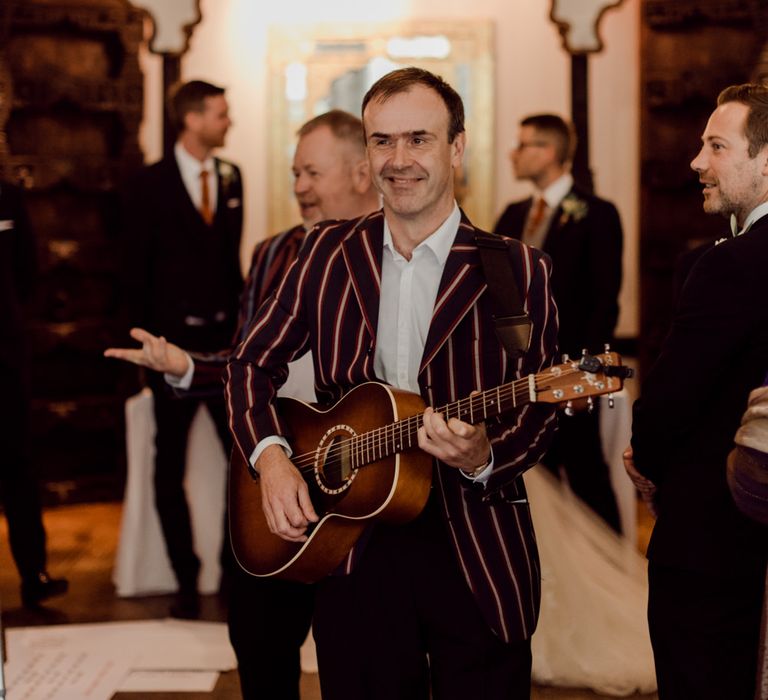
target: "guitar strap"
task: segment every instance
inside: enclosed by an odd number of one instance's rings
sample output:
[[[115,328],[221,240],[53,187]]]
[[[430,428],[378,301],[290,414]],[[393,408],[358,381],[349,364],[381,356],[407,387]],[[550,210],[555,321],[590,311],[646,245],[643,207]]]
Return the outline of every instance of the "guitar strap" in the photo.
[[[518,246],[508,246],[508,241],[499,236],[477,231],[475,237],[485,278],[492,298],[493,320],[496,334],[507,352],[514,358],[518,358],[525,354],[530,344],[532,323],[524,309],[511,256],[519,256]]]

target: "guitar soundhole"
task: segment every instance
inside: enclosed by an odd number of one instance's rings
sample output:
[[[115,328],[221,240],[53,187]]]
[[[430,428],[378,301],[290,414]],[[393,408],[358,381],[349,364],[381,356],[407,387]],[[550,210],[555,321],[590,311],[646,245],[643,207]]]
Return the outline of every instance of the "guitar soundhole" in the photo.
[[[349,426],[335,426],[325,434],[318,447],[315,468],[315,479],[321,490],[328,494],[336,494],[341,493],[349,487],[358,471],[353,467],[353,456],[350,438],[354,437],[355,433]]]

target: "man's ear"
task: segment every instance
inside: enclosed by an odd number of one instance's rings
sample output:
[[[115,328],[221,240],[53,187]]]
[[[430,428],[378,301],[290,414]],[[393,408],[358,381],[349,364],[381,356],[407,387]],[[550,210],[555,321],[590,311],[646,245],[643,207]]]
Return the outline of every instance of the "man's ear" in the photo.
[[[466,131],[456,134],[451,145],[452,155],[451,162],[454,167],[459,167],[462,163],[464,153],[466,145]]]
[[[185,115],[183,120],[182,129],[184,131],[188,131],[193,133],[197,131],[202,118],[202,111],[190,110]]]
[[[762,165],[761,175],[768,177],[768,144],[762,148],[760,153],[757,157],[761,159]]]
[[[352,166],[352,181],[355,191],[360,194],[363,194],[369,190],[371,186],[370,166],[367,158],[363,158]]]

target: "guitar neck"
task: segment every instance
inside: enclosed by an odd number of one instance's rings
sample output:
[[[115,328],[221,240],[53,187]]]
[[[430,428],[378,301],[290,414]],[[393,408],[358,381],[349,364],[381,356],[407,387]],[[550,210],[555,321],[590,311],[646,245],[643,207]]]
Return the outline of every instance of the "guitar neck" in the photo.
[[[528,404],[535,395],[535,374],[479,393],[434,409],[447,421],[453,417],[471,424],[476,424],[501,413]],[[418,414],[355,436],[350,441],[352,460],[357,467],[418,446],[418,431],[423,423],[423,414]]]

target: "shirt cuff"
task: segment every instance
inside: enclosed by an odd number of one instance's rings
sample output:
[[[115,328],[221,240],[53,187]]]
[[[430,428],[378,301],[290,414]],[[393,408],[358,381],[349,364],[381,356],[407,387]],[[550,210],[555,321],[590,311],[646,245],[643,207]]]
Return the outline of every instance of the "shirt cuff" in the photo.
[[[251,466],[255,468],[256,461],[264,450],[271,445],[276,444],[281,445],[286,452],[286,456],[290,458],[292,455],[292,451],[287,441],[282,437],[277,435],[273,435],[265,438],[258,442],[249,459]]]
[[[194,362],[191,356],[187,353],[185,353],[188,361],[188,367],[184,375],[180,377],[179,376],[166,373],[163,375],[166,382],[168,384],[175,389],[188,390],[191,386],[195,368]]]
[[[474,483],[478,483],[484,485],[487,483],[491,475],[494,463],[493,452],[491,447],[490,459],[487,466],[481,473],[476,476],[469,475],[462,469],[459,470],[462,475],[468,480]]]

